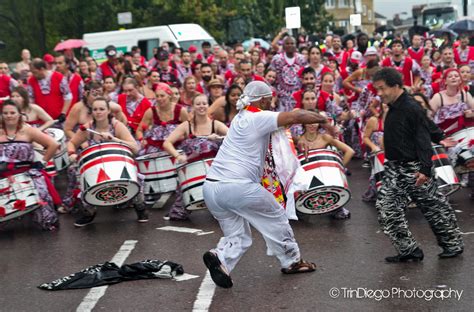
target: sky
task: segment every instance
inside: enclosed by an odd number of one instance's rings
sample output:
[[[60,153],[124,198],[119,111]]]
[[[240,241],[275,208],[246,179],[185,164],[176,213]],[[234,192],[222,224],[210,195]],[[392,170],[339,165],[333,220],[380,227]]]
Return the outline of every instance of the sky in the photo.
[[[461,8],[461,0],[455,0],[451,1],[447,0],[374,0],[375,11],[378,13],[383,15],[389,19],[392,19],[394,14],[404,12],[408,13],[408,15],[401,15],[401,18],[411,17],[412,7],[414,5],[418,5],[422,4],[442,2],[447,3],[445,2],[450,2],[457,5]]]

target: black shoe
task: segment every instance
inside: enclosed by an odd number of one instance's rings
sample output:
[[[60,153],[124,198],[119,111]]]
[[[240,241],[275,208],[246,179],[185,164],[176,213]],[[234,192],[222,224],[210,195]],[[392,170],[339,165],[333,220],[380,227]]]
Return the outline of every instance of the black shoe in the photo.
[[[80,217],[75,221],[74,226],[79,227],[83,227],[88,225],[92,223],[96,215],[97,214],[94,214],[90,216],[84,215]]]
[[[455,251],[452,251],[444,250],[442,253],[438,254],[438,257],[443,259],[448,258],[452,258],[457,256],[463,253],[463,249]]]
[[[424,257],[423,250],[422,252],[421,248],[417,247],[411,254],[405,255],[399,255],[401,254],[394,256],[384,258],[387,262],[394,263],[404,262],[413,261],[415,262],[422,261]]]
[[[216,254],[208,250],[203,256],[203,260],[210,273],[212,279],[216,285],[225,288],[230,288],[233,286],[233,282],[230,276],[227,272]]]
[[[137,215],[137,221],[140,223],[145,223],[149,221],[149,218],[148,213],[146,209],[141,209],[143,210],[135,210]]]

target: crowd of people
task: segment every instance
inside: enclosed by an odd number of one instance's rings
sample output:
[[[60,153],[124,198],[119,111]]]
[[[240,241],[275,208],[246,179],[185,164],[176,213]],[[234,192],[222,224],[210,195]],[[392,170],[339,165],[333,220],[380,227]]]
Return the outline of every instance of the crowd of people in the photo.
[[[367,192],[358,195],[366,202],[376,201],[381,225],[397,247],[400,255],[387,260],[392,262],[423,258],[422,253],[406,227],[404,216],[393,205],[406,205],[410,202],[426,207],[420,204],[428,196],[413,188],[410,174],[417,174],[417,187],[430,179],[431,203],[443,211],[443,223],[433,230],[440,235],[448,231],[441,241],[446,252],[456,255],[462,251],[454,214],[445,198],[438,194],[432,178],[431,142],[444,144],[464,186],[473,187],[470,197],[474,199],[474,171],[471,164],[456,162],[456,142],[445,138],[474,125],[474,48],[469,45],[470,36],[434,38],[424,34],[414,34],[408,39],[398,35],[387,38],[370,38],[364,32],[348,39],[330,33],[318,42],[311,42],[301,35],[298,40],[281,31],[274,39],[270,49],[263,49],[258,41],[246,51],[240,43],[229,47],[203,42],[201,47],[191,46],[186,50],[165,43],[156,48],[154,56],[147,60],[137,46],[122,54],[112,45],[105,47],[106,60],[100,64],[83,48],[77,58],[72,50],[32,59],[28,49],[22,50],[21,59],[13,70],[0,60],[0,91],[2,118],[0,133],[0,160],[6,164],[0,171],[2,179],[28,171],[39,192],[41,207],[33,212],[34,218],[43,229],[52,230],[58,227],[58,213],[69,213],[79,206],[81,212],[74,225],[79,227],[91,224],[96,214],[95,206],[80,201],[78,162],[82,151],[106,141],[126,144],[136,157],[165,152],[179,164],[215,157],[234,120],[242,109],[237,103],[248,96],[243,90],[255,81],[266,84],[272,92],[264,97],[270,101],[257,107],[281,113],[300,111],[317,112],[326,118],[317,123],[288,121],[277,124],[289,127],[298,152],[331,147],[339,152],[345,167],[352,158],[364,159],[363,166],[370,167],[369,156],[388,148],[385,155],[389,160],[420,161],[409,166],[397,164],[386,165],[386,178],[381,190],[377,186],[375,173],[370,177]],[[63,129],[65,137],[66,162],[72,164],[51,173],[44,171],[61,147],[58,141],[43,133],[49,127]],[[411,146],[413,137],[402,141],[410,132],[389,132],[389,139],[383,138],[389,119],[392,127],[429,125],[431,138],[427,142],[424,131]],[[159,196],[145,196],[141,194],[125,204],[135,208],[139,222],[148,222],[147,208],[158,200]],[[189,219],[190,215],[183,205],[182,186],[178,185],[176,199],[165,219],[175,221]],[[61,198],[55,188],[54,178],[63,168],[68,178],[67,193]],[[351,212],[343,206],[332,213],[335,219],[348,219]],[[215,266],[220,263],[212,253],[207,255],[207,265]],[[407,103],[419,107],[408,111],[400,108]],[[312,264],[303,262],[303,270],[314,270]],[[429,221],[434,224],[440,219],[430,214]],[[33,152],[39,148],[44,151],[39,158]],[[403,195],[388,188],[398,186]],[[262,121],[261,128],[274,128]],[[407,180],[398,181],[397,175],[403,175]],[[327,119],[331,126],[319,126]],[[407,238],[401,240],[400,227]],[[217,268],[213,275],[224,274]],[[229,280],[224,279],[224,285],[229,286]],[[404,103],[396,105],[401,97]]]

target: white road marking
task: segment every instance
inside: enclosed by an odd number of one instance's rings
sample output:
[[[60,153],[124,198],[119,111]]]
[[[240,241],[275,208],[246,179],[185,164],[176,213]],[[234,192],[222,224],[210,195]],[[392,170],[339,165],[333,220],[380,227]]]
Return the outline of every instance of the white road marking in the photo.
[[[165,193],[167,194],[163,194],[158,201],[154,204],[152,208],[157,209],[163,208],[170,197],[171,197],[172,193]]]
[[[205,235],[214,233],[213,231],[205,232],[202,230],[201,229],[197,229],[182,227],[169,226],[165,226],[165,227],[156,228],[156,229],[166,231],[171,231],[185,233],[195,234],[200,236],[201,235]]]
[[[193,312],[205,312],[209,311],[210,306],[211,306],[216,286],[215,285],[211,278],[209,271],[207,271],[205,276],[202,282],[195,300],[193,307]]]
[[[184,281],[200,277],[197,275],[193,275],[185,273],[184,274],[175,276],[174,279],[174,280],[179,281]]]
[[[87,312],[91,311],[95,306],[99,300],[105,293],[108,286],[101,286],[99,287],[95,287],[90,290],[76,310],[76,312]],[[112,259],[111,262],[113,262],[119,267],[123,265],[127,257],[128,257],[138,241],[134,240],[126,240]]]

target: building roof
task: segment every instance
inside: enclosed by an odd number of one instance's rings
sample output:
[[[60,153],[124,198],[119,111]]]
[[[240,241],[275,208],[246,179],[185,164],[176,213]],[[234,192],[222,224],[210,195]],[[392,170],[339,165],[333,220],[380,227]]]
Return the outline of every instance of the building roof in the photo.
[[[375,18],[382,19],[388,19],[386,17],[381,14],[380,14],[376,12],[375,13]]]

